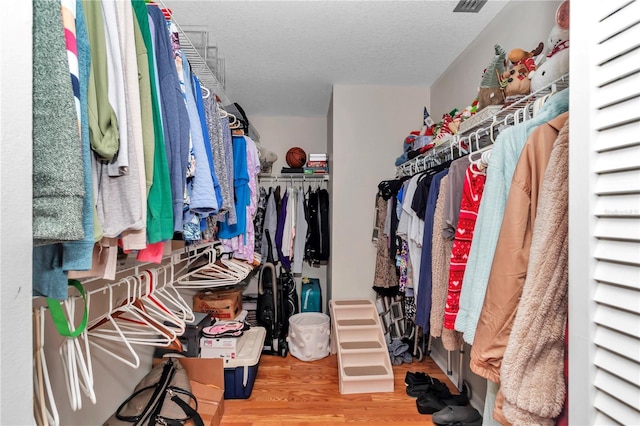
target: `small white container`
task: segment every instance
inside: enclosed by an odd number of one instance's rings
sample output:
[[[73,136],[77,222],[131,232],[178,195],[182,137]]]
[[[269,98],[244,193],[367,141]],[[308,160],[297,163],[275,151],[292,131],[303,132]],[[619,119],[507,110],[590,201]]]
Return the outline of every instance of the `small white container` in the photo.
[[[329,341],[330,331],[330,319],[328,315],[322,313],[312,312],[305,312],[292,315],[289,320],[289,331],[287,339],[290,353],[297,358],[304,361],[312,361],[324,358],[330,354],[330,345]]]

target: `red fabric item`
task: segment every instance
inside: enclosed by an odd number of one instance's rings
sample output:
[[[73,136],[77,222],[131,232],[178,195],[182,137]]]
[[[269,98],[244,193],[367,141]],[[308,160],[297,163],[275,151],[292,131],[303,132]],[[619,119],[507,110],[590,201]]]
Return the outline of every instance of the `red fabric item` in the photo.
[[[475,225],[486,178],[486,175],[479,173],[474,165],[470,165],[467,169],[464,185],[459,218],[451,256],[448,293],[445,307],[444,322],[444,327],[448,329],[454,329],[455,322],[459,308],[459,301],[463,278],[471,246]]]
[[[138,251],[137,260],[141,262],[161,263],[164,251],[165,243],[164,241],[159,241],[161,242],[151,244],[147,244],[146,249]]]
[[[433,148],[435,145],[434,143],[430,143],[420,148],[420,154],[422,154],[427,151]]]

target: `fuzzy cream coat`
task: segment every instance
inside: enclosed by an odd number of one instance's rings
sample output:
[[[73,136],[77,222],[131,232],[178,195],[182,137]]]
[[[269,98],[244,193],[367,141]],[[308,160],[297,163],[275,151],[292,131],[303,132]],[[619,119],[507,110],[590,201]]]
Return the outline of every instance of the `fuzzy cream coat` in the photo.
[[[508,421],[515,425],[552,425],[562,409],[566,390],[563,374],[564,364],[564,335],[567,316],[568,294],[568,158],[569,120],[567,120],[554,144],[539,195],[538,213],[533,232],[527,275],[520,302],[506,349],[501,370],[501,392],[504,398],[503,414]]]

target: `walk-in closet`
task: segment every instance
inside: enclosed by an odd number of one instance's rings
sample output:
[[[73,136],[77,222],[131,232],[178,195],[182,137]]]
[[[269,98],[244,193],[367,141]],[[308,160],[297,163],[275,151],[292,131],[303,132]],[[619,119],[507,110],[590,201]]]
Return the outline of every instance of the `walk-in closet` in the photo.
[[[575,0],[391,1],[9,0],[3,24],[0,80],[0,425],[289,425],[324,424],[543,425],[640,424],[640,0],[579,1]]]

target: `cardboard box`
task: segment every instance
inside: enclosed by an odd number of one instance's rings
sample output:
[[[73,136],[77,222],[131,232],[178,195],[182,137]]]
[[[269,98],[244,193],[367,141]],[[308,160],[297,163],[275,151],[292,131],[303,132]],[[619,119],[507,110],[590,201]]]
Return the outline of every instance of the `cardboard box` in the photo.
[[[224,361],[220,359],[184,358],[177,358],[186,371],[191,383],[192,393],[196,396],[198,403],[198,412],[202,418],[205,425],[212,426],[219,426],[224,413],[224,383],[225,379],[224,366]],[[152,361],[154,365],[163,361],[163,358],[156,358]],[[189,421],[185,425],[193,425],[193,421]]]
[[[233,320],[242,311],[242,287],[237,289],[221,290],[207,290],[196,293],[193,298],[193,311],[208,313],[214,318],[226,320]]]

